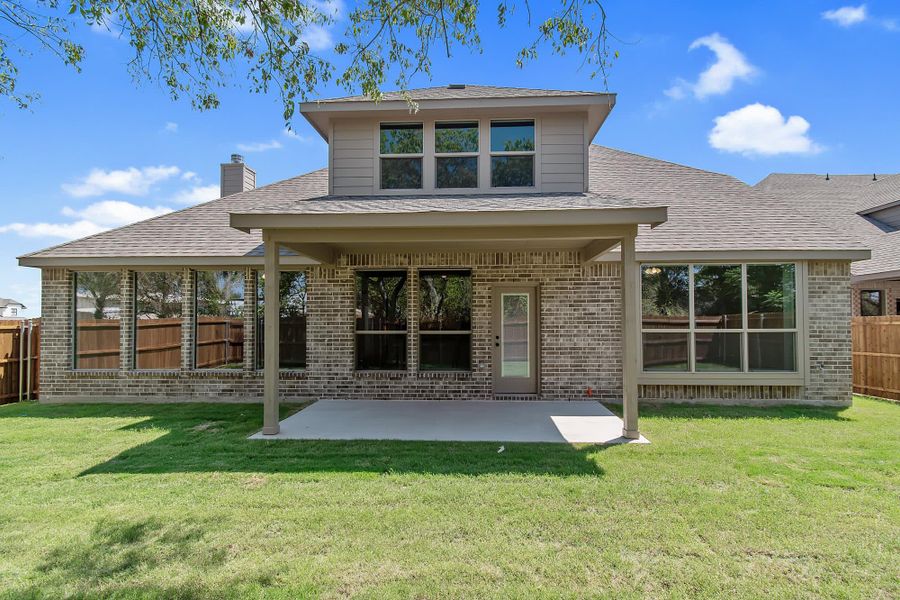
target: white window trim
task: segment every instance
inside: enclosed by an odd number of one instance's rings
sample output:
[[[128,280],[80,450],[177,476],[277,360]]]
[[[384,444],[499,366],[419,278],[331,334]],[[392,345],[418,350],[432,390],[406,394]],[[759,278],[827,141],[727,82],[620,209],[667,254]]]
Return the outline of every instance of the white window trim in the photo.
[[[638,351],[638,383],[652,385],[772,385],[803,386],[808,385],[809,365],[807,351],[808,344],[806,307],[807,297],[806,285],[807,275],[807,264],[801,261],[726,260],[722,261],[645,261],[636,265],[639,283],[643,266],[687,266],[689,270],[689,329],[657,329],[640,327],[635,334]],[[715,330],[710,331],[741,333],[742,371],[717,372],[695,371],[695,347],[694,334],[696,330],[694,322],[693,266],[712,265],[737,265],[742,267],[742,306],[743,320],[741,329]],[[747,266],[765,264],[793,264],[795,268],[795,327],[779,329],[749,329],[748,309]],[[749,333],[762,333],[793,332],[795,336],[795,371],[749,371]],[[642,340],[644,332],[649,333],[688,333],[689,371],[683,372],[643,371],[643,345]],[[639,289],[637,310],[639,311],[642,294]]]

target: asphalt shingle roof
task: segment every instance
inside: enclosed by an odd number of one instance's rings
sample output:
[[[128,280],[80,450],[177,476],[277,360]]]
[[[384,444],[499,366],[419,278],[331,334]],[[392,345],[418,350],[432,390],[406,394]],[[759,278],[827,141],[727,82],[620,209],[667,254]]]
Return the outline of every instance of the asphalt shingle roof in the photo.
[[[499,98],[530,98],[585,96],[604,94],[602,92],[554,90],[476,85],[466,85],[462,87],[441,86],[413,89],[407,92],[413,101]],[[325,104],[343,102],[369,102],[373,100],[369,97],[364,95],[351,96],[319,100],[314,103]],[[381,101],[397,101],[406,99],[402,92],[392,91],[383,93]]]
[[[157,256],[237,257],[258,255],[262,239],[259,231],[245,233],[229,227],[229,213],[258,212],[385,212],[451,210],[504,210],[554,208],[614,208],[668,205],[668,221],[656,228],[642,227],[637,240],[637,252],[773,250],[856,250],[865,249],[832,224],[822,224],[799,213],[777,196],[747,185],[728,175],[718,174],[600,146],[590,146],[590,192],[585,194],[528,194],[524,195],[327,197],[327,169],[314,172],[37,252],[29,257],[52,258],[152,257]]]

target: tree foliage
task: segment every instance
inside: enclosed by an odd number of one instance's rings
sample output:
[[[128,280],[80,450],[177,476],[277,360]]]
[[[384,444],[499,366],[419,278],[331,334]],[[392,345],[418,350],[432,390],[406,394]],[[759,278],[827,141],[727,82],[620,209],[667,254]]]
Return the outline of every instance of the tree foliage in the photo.
[[[314,51],[309,40],[337,21],[337,0],[67,0],[0,0],[0,94],[25,109],[37,99],[35,92],[19,90],[20,61],[35,51],[49,52],[78,71],[86,58],[85,48],[78,40],[77,27],[85,25],[110,31],[128,42],[134,54],[127,66],[135,79],[159,84],[175,99],[187,97],[195,108],[203,110],[220,106],[219,90],[245,78],[250,90],[257,93],[275,92],[280,96],[285,120],[290,123],[298,102],[310,97],[322,83],[334,80],[348,90],[359,90],[376,100],[387,82],[405,91],[416,74],[430,76],[434,51],[450,56],[456,47],[480,51],[479,16],[492,10],[499,27],[521,27],[511,19],[517,12],[524,13],[528,31],[522,33],[523,44],[513,59],[519,68],[536,58],[544,45],[559,55],[573,49],[583,56],[592,76],[605,74],[615,55],[607,47],[606,14],[601,0],[564,0],[548,5],[521,0],[496,0],[484,4],[479,0],[360,0],[346,16],[345,30],[329,58]],[[531,12],[539,7],[542,15]]]

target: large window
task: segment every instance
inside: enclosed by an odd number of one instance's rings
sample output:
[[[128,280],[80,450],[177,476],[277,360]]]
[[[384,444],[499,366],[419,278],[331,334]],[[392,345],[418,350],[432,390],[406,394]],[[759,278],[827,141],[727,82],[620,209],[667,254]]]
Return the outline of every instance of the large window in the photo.
[[[435,123],[435,188],[478,188],[478,167],[479,131],[477,122]]]
[[[307,316],[308,312],[307,289],[307,277],[305,272],[293,271],[282,271],[280,274],[279,289],[280,311],[279,316],[279,368],[283,370],[300,370],[306,368],[307,343]],[[261,272],[257,278],[257,321],[256,346],[257,368],[262,369],[264,365],[265,332],[264,325],[265,289],[264,291],[265,277]]]
[[[244,273],[240,271],[197,271],[196,276],[196,308],[194,364],[196,369],[239,369],[243,368],[244,352]]]
[[[643,371],[648,372],[793,372],[797,370],[796,268],[794,264],[643,265],[641,269],[642,333]]]
[[[356,275],[356,370],[405,370],[407,366],[407,273],[403,271],[359,271]]]
[[[419,329],[419,368],[424,371],[435,370],[469,370],[471,366],[471,319],[472,287],[471,274],[467,271],[421,271],[419,281],[420,312]]]
[[[142,370],[174,370],[181,368],[183,277],[181,272],[137,272],[135,276],[135,368]]]
[[[75,369],[114,370],[120,368],[120,348],[121,332],[120,328],[122,275],[118,272],[76,272],[74,278],[74,350],[73,365]]]
[[[534,121],[491,121],[490,141],[491,187],[534,187],[535,144]]]
[[[884,314],[883,309],[883,296],[881,290],[862,290],[860,293],[860,316],[881,316]]]
[[[423,157],[423,125],[419,123],[400,123],[398,124],[381,124],[379,149],[380,155],[380,188],[388,190],[397,189],[422,189]]]

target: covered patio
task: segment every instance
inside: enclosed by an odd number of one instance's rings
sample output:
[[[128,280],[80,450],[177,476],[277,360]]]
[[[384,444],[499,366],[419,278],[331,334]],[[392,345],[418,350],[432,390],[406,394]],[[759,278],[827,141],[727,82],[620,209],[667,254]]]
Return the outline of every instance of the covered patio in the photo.
[[[277,435],[255,433],[250,439],[323,440],[398,440],[421,441],[577,443],[595,444],[650,443],[642,435],[635,439],[622,437],[624,422],[600,403],[592,401],[568,402],[536,401],[437,401],[321,400],[281,421]]]

